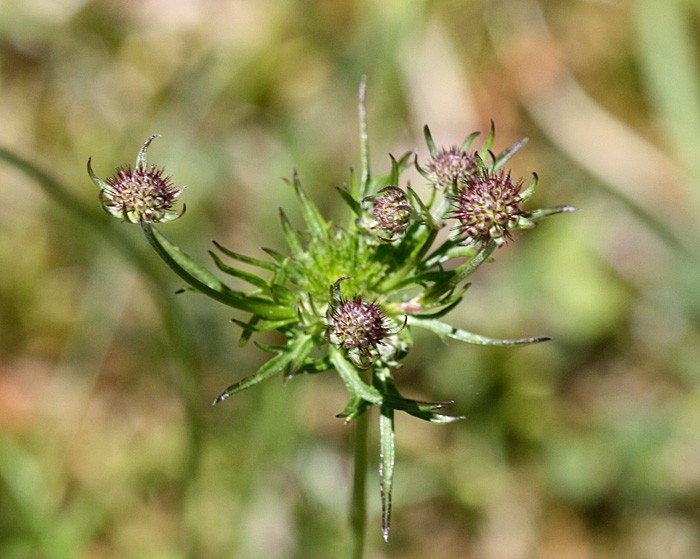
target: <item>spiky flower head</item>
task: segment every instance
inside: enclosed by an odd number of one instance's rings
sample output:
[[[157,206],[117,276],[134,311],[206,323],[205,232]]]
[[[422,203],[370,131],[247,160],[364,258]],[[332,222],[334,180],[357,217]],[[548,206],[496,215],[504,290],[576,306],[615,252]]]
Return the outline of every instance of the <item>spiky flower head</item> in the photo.
[[[474,174],[477,170],[477,165],[473,154],[456,146],[451,146],[453,147],[440,149],[430,160],[427,165],[427,175],[428,179],[436,188],[445,189],[449,189],[457,186],[461,181],[466,180]]]
[[[331,300],[326,315],[327,323],[326,336],[330,343],[344,350],[353,363],[363,368],[367,367],[373,363],[373,353],[381,346],[386,346],[386,338],[396,332],[391,330],[391,324],[380,304],[376,302],[369,302],[358,296],[348,299],[340,295],[339,285],[341,281],[350,278],[344,277],[337,281],[331,288]]]
[[[97,177],[91,167],[91,160],[88,160],[88,171],[93,181],[100,189],[100,201],[104,210],[115,217],[123,218],[133,223],[160,223],[170,221],[179,217],[184,213],[175,211],[175,202],[184,189],[176,187],[171,181],[171,177],[164,175],[164,170],[153,165],[148,166],[146,156],[148,147],[157,134],[149,138],[140,149],[134,168],[127,166],[117,167],[114,175],[104,180]]]
[[[510,237],[510,231],[517,226],[523,214],[521,207],[523,199],[520,192],[523,181],[513,181],[509,173],[492,171],[486,168],[481,168],[473,175],[461,180],[453,200],[454,207],[451,216],[458,220],[456,228],[459,235],[465,235],[464,239],[460,244],[469,244],[479,241],[487,242],[492,239],[499,245],[504,244],[506,239]]]
[[[400,237],[410,224],[413,211],[412,207],[404,191],[396,186],[391,185],[380,190],[377,196],[369,196],[363,200],[363,204],[372,204],[370,209],[373,219],[369,228],[378,231],[384,241],[391,242]]]

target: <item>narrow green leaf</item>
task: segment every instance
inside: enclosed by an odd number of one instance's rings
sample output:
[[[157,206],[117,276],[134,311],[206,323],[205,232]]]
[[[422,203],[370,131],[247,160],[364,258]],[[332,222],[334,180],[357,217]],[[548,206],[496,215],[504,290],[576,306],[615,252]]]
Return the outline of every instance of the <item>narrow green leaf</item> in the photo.
[[[276,264],[240,254],[225,247],[216,241],[214,239],[213,244],[223,253],[229,257],[247,264],[271,271],[275,271],[279,268]]]
[[[340,349],[336,348],[335,346],[331,346],[329,350],[329,355],[331,362],[346,386],[350,394],[361,398],[373,404],[380,405],[383,403],[383,398],[381,393],[375,388],[367,384],[361,379],[357,368],[346,360]]]
[[[353,394],[350,400],[344,409],[336,417],[344,419],[349,422],[355,419],[364,413],[369,409],[370,405],[367,401]]]
[[[211,404],[216,405],[233,395],[249,388],[277,374],[289,369],[294,370],[297,364],[303,361],[308,355],[313,347],[313,343],[310,336],[303,336],[295,340],[288,343],[289,351],[280,351],[278,347],[278,353],[260,367],[256,373],[246,377],[230,386],[217,397]]]
[[[264,320],[256,316],[248,322],[241,321],[232,317],[231,321],[245,330],[249,330],[253,332],[260,332],[277,330],[295,322],[296,322],[296,318],[287,318],[275,321]]]
[[[493,163],[493,170],[496,171],[498,170],[514,155],[527,144],[528,140],[527,138],[524,138],[519,141],[515,143],[510,146],[496,157]]]
[[[279,252],[272,248],[262,247],[262,250],[272,257],[277,264],[282,264],[286,261],[287,257],[283,254]]]
[[[440,410],[453,405],[452,401],[442,402],[421,402],[407,399],[401,396],[396,386],[390,368],[377,367],[373,379],[384,396],[387,407],[397,410],[403,411],[415,417],[432,423],[443,424],[455,422],[464,418],[461,416],[449,416],[436,413],[436,410]]]
[[[298,367],[294,373],[295,375],[308,374],[316,374],[321,373],[327,371],[333,367],[327,357],[324,357],[320,359],[308,359]]]
[[[549,340],[549,337],[535,337],[512,339],[496,339],[473,333],[444,323],[437,320],[420,318],[408,315],[407,320],[408,326],[414,326],[428,330],[443,338],[447,337],[468,343],[478,345],[508,346],[532,344]]]
[[[361,217],[362,213],[362,209],[360,203],[354,198],[350,191],[344,188],[339,187],[337,190],[343,199],[348,205],[351,209],[353,213],[356,217]]]
[[[208,270],[197,263],[159,232],[157,228],[149,223],[141,222],[142,229],[148,241],[162,259],[189,285],[197,291],[202,293],[229,306],[253,313],[268,319],[279,319],[296,316],[294,309],[278,305],[270,301],[254,297],[242,292],[232,290]]]
[[[285,370],[293,358],[289,353],[279,353],[269,360],[260,367],[256,373],[246,377],[234,384],[230,386],[217,397],[212,403],[213,406],[225,400],[235,394],[251,387]]]
[[[267,290],[268,284],[265,280],[251,273],[235,268],[224,263],[218,255],[211,251],[208,251],[216,266],[223,272],[243,280],[263,290]]]
[[[386,406],[382,406],[380,416],[380,465],[379,470],[381,499],[382,507],[382,530],[384,541],[389,541],[392,502],[393,477],[394,473],[395,455],[394,410]]]
[[[465,279],[479,268],[483,263],[487,262],[492,253],[497,247],[495,240],[491,239],[486,246],[482,247],[472,258],[461,265],[454,270],[454,275],[450,282],[455,286]]]
[[[571,206],[556,206],[558,207],[544,208],[535,210],[531,212],[525,214],[525,217],[531,221],[536,222],[547,217],[561,213],[568,213],[578,211],[578,208]]]
[[[327,234],[328,224],[323,218],[317,207],[307,196],[300,182],[296,168],[293,171],[292,184],[299,202],[304,220],[311,236],[315,240],[325,239]]]
[[[304,249],[297,233],[292,226],[284,211],[280,207],[279,213],[282,226],[286,241],[289,248],[294,257],[299,259],[304,255]]]

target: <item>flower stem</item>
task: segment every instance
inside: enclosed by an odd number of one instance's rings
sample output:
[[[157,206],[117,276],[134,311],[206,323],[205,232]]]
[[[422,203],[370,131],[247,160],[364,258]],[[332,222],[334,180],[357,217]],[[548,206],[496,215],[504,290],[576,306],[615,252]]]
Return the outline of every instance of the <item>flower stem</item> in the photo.
[[[349,514],[350,527],[352,540],[350,559],[362,559],[364,551],[366,528],[366,489],[367,467],[367,453],[368,413],[364,413],[355,419],[354,424],[355,428],[353,444],[354,452],[354,469],[352,493]]]

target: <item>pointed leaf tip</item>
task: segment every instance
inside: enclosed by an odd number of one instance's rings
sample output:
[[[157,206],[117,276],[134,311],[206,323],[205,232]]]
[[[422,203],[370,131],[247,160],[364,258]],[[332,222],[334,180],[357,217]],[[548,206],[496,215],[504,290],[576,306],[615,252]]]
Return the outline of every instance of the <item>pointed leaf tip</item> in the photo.
[[[216,405],[220,403],[230,397],[230,395],[225,392],[215,398],[212,402],[212,406]]]

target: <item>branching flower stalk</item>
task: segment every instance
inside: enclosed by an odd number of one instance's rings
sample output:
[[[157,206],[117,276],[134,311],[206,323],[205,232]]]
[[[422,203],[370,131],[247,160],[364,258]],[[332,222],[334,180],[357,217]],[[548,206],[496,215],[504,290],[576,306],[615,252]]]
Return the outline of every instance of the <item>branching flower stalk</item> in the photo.
[[[421,166],[412,151],[392,160],[389,174],[373,177],[369,168],[363,82],[360,93],[362,171],[359,177],[353,173],[348,186],[338,189],[351,214],[345,223],[331,224],[307,196],[295,169],[289,182],[299,204],[304,222],[303,231],[297,230],[280,208],[280,220],[287,246],[285,253],[265,247],[266,259],[243,255],[214,242],[216,251],[209,251],[217,270],[235,280],[236,288],[193,260],[160,232],[157,226],[182,215],[175,207],[183,189],[175,186],[162,170],[147,164],[147,151],[155,136],[150,137],[139,150],[134,167],[119,167],[108,180],[98,178],[88,160],[88,173],[100,190],[100,201],[107,213],[138,225],[155,251],[186,283],[187,287],[246,314],[232,320],[241,328],[243,343],[259,332],[278,331],[285,341],[279,345],[256,344],[272,356],[256,372],[235,382],[214,399],[214,405],[273,376],[293,377],[334,370],[345,385],[350,399],[338,416],[350,422],[364,415],[374,405],[380,409],[380,486],[383,538],[389,538],[394,460],[394,415],[397,410],[433,423],[449,423],[462,418],[442,413],[452,402],[423,402],[403,397],[393,377],[413,344],[413,330],[423,328],[439,336],[479,345],[515,346],[540,342],[549,338],[494,339],[451,326],[440,319],[459,304],[468,288],[467,278],[521,230],[530,229],[546,216],[574,210],[569,205],[528,211],[524,206],[537,187],[536,174],[524,189],[522,180],[513,180],[504,166],[525,144],[522,140],[496,156],[491,151],[494,141],[493,125],[480,150],[472,147],[479,133],[470,134],[462,145],[438,150],[427,126],[423,129],[431,159]],[[431,186],[427,202],[402,180],[402,174],[414,165]],[[364,535],[363,520],[354,522],[357,541],[355,556],[360,557]],[[447,227],[451,234],[438,242],[438,232]],[[364,513],[354,511],[353,519],[364,519]],[[363,486],[352,492],[360,500]]]

